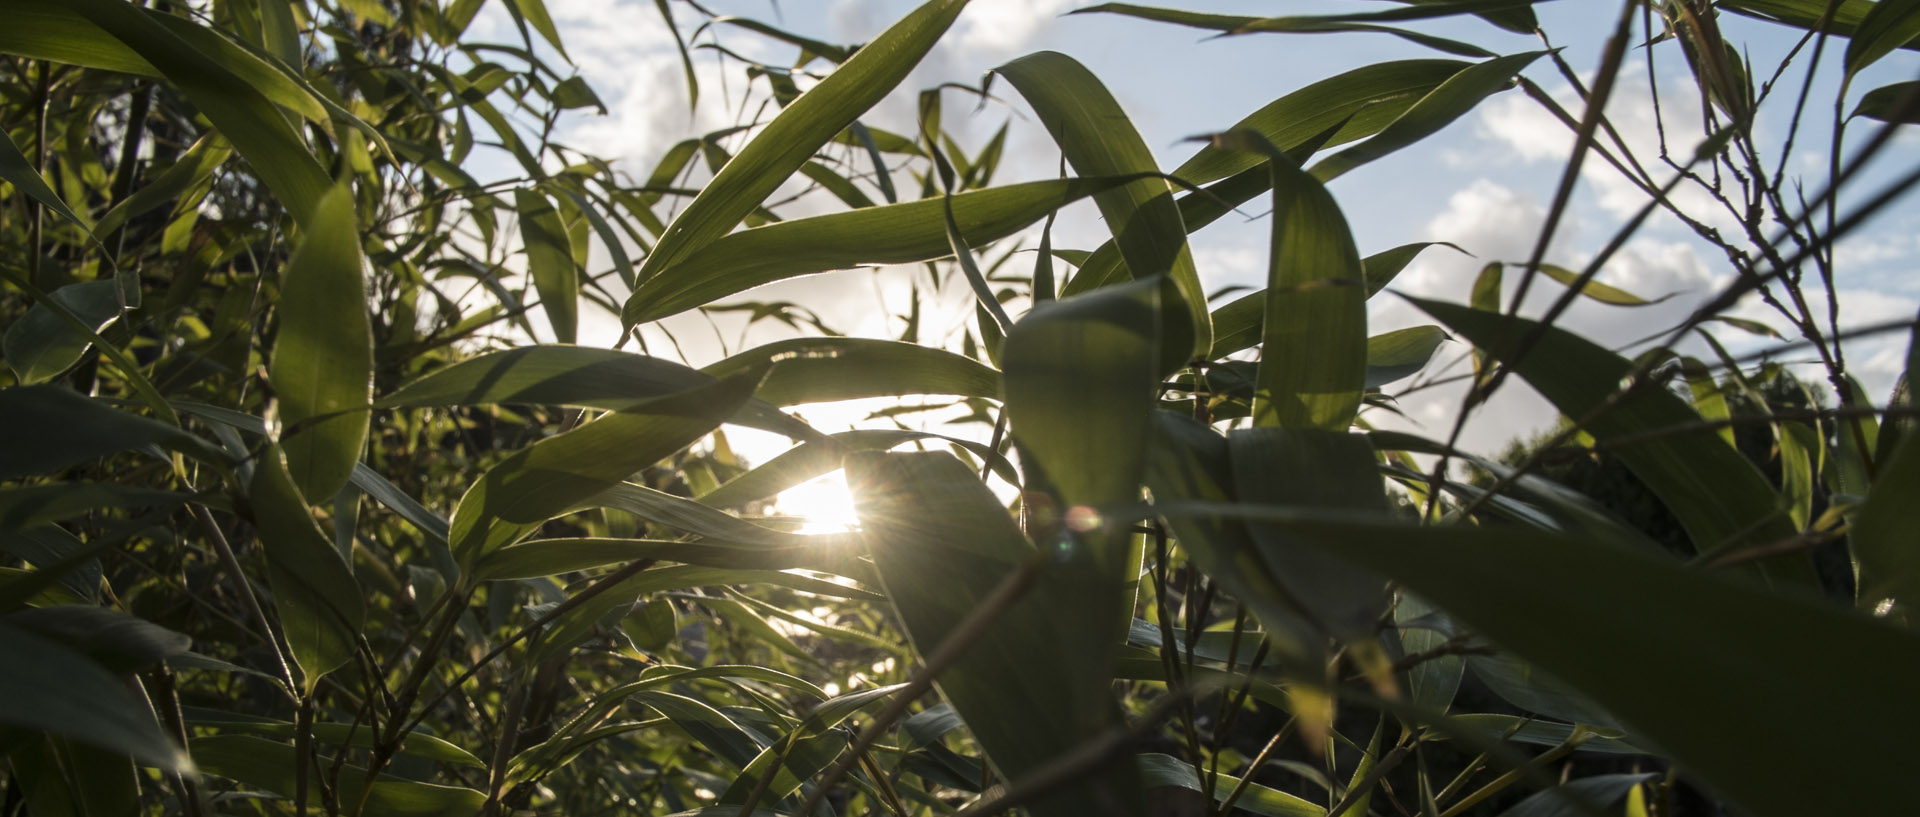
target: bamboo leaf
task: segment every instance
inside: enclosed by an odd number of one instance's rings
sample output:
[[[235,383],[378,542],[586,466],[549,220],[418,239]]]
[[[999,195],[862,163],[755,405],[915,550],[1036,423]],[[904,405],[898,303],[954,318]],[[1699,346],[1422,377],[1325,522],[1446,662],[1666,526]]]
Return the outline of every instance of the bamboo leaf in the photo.
[[[8,326],[0,342],[0,351],[21,384],[41,383],[54,379],[79,362],[91,344],[91,338],[74,328],[45,305],[36,304]],[[68,285],[49,294],[50,299],[89,326],[96,334],[120,314],[117,284],[114,280],[96,280]]]
[[[1264,289],[1240,297],[1214,311],[1215,343],[1209,357],[1218,360],[1238,351],[1249,348],[1262,341],[1266,295]],[[1444,242],[1419,242],[1393,248],[1362,259],[1363,274],[1368,298],[1378,293],[1423,250],[1436,245],[1452,247]]]
[[[9,658],[0,664],[0,724],[60,735],[173,772],[192,773],[194,765],[163,731],[146,704],[130,695],[125,684],[103,667],[70,648],[0,618],[0,652]]]
[[[798,338],[778,341],[733,356],[702,369],[711,376],[723,377],[774,364],[755,396],[771,405],[784,406],[883,396],[949,394],[970,397],[999,398],[1001,390],[1001,374],[972,359],[939,349],[901,342],[856,338]]]
[[[278,447],[270,447],[256,462],[248,497],[267,561],[278,619],[295,663],[300,667],[304,694],[311,694],[322,676],[352,659],[366,618],[366,602],[351,570],[329,538],[317,527]]]
[[[784,108],[752,141],[726,164],[669,227],[638,273],[644,283],[731,231],[819,149],[899,84],[946,30],[966,4],[966,0],[930,0],[862,48],[826,78]],[[650,298],[637,289],[622,314],[628,326],[647,320]]]
[[[1239,133],[1221,137],[1229,142],[1267,156],[1272,179],[1273,207],[1268,283],[1265,298],[1262,359],[1257,373],[1253,412],[1256,424],[1344,431],[1356,418],[1365,381],[1367,352],[1364,271],[1344,215],[1322,183],[1299,168],[1292,159],[1256,135]]]
[[[1098,578],[1084,553],[1068,552],[1065,563],[1036,568],[1035,558],[1047,558],[1027,543],[1004,508],[967,467],[947,453],[857,453],[846,459],[849,480],[874,560],[893,606],[920,655],[929,655],[1012,574],[1037,570],[1034,588],[1005,606],[935,682],[1003,776],[1015,784],[1042,766],[1121,725],[1120,714],[1110,696],[1114,645],[1108,621],[1084,611],[1105,608],[1112,585]],[[1034,817],[1141,814],[1138,775],[1130,764],[1110,764],[1026,805]],[[1009,681],[1019,684],[1017,694],[1007,693]]]
[[[151,12],[120,0],[67,0],[70,6],[149,63],[178,88],[215,124],[297,221],[304,224],[315,216],[319,200],[333,184],[278,108],[270,98],[247,79],[254,69],[221,50],[195,46],[173,29],[157,21]],[[255,59],[263,78],[285,76]]]
[[[558,212],[550,200],[537,191],[521,188],[513,193],[529,270],[556,338],[560,343],[572,344],[577,336],[579,285],[578,269],[570,249],[567,234],[560,222]]]
[[[1018,89],[1042,120],[1069,163],[1083,176],[1112,176],[1159,171],[1153,155],[1105,86],[1078,61],[1057,52],[1043,51],[1020,58],[994,69]],[[1161,328],[1165,350],[1162,363],[1172,360],[1175,368],[1191,355],[1203,354],[1212,347],[1211,323],[1205,296],[1186,239],[1187,232],[1169,182],[1159,178],[1145,178],[1094,196],[1121,255],[1138,278],[1165,273],[1173,280],[1186,309],[1183,322],[1176,304],[1167,300]]]
[[[273,347],[269,369],[285,433],[281,440],[293,479],[303,495],[317,501],[327,501],[347,483],[367,438],[371,415],[373,352],[358,221],[349,188],[342,184],[324,195],[299,247],[282,274],[278,334]]]
[[[1226,437],[1234,489],[1239,501],[1264,506],[1306,508],[1364,516],[1385,514],[1386,497],[1372,447],[1365,436],[1317,428],[1260,427],[1235,430]],[[1345,640],[1371,634],[1386,605],[1385,583],[1378,574],[1352,566],[1337,556],[1295,540],[1282,529],[1252,519],[1246,524],[1264,565],[1276,584],[1325,632]]]
[[[1437,326],[1418,326],[1394,331],[1370,337],[1367,342],[1367,366],[1365,384],[1367,388],[1375,388],[1412,375],[1424,368],[1440,345],[1450,338]]]
[[[1886,598],[1895,599],[1905,608],[1909,621],[1920,607],[1920,547],[1916,547],[1913,534],[1920,519],[1920,509],[1912,499],[1920,488],[1920,435],[1900,425],[1913,423],[1911,417],[1898,421],[1890,419],[1879,435],[1887,445],[1878,460],[1881,464],[1864,507],[1859,510],[1847,535],[1859,565],[1859,598],[1863,604],[1876,604]],[[1910,379],[1920,368],[1920,328],[1916,329],[1908,354],[1907,367],[1890,405],[1911,409]]]
[[[1596,411],[1608,405],[1634,367],[1626,360],[1565,330],[1547,327],[1526,357],[1518,357],[1517,343],[1537,330],[1535,322],[1433,301],[1409,300],[1526,380],[1566,416],[1580,419],[1584,429],[1599,441],[1695,424],[1701,419],[1684,400],[1662,388],[1644,388],[1596,416]],[[1795,534],[1780,499],[1754,465],[1707,430],[1699,433],[1673,433],[1613,451],[1676,515],[1701,554],[1712,554],[1727,548],[1782,540]],[[1761,562],[1766,575],[1789,583],[1815,587],[1811,566],[1799,555],[1788,555]]]
[[[652,399],[714,383],[717,378],[676,362],[612,350],[586,347],[544,345],[503,350],[472,357],[419,378],[376,402],[380,408],[506,404],[563,405],[617,411],[633,410]],[[728,420],[799,439],[818,439],[819,433],[762,400],[751,400]]]
[[[1581,295],[1599,302],[1616,306],[1642,306],[1655,304],[1670,298],[1671,294],[1651,301],[1620,289],[1589,279],[1578,290]],[[1541,273],[1562,284],[1571,287],[1579,280],[1579,274],[1565,268],[1549,264],[1542,264],[1538,267]]]
[[[1372,138],[1316,163],[1309,172],[1320,181],[1329,181],[1347,172],[1428,137],[1457,120],[1493,94],[1511,88],[1518,73],[1547,52],[1535,51],[1493,58],[1467,68],[1449,77]]]
[[[1726,577],[1700,574],[1672,562],[1608,545],[1513,527],[1413,527],[1339,520],[1309,511],[1258,511],[1239,506],[1325,550],[1381,573],[1435,603],[1452,617],[1587,693],[1706,781],[1760,817],[1801,815],[1826,809],[1834,792],[1846,792],[1849,805],[1877,813],[1906,813],[1920,807],[1920,792],[1889,783],[1904,769],[1903,733],[1883,727],[1889,717],[1908,718],[1914,704],[1905,679],[1920,671],[1920,638],[1876,620],[1793,593],[1778,594]],[[1772,728],[1742,732],[1740,740],[1727,740],[1727,726],[1762,710],[1773,713]],[[1619,671],[1620,666],[1662,666],[1661,685]],[[1858,671],[1861,655],[1874,655],[1875,672]],[[1634,587],[1634,603],[1620,604],[1619,588]],[[1852,748],[1836,755],[1831,746]]]
[[[642,268],[643,281],[625,310],[630,323],[652,321],[703,305],[759,285],[798,276],[868,265],[913,263],[951,256],[943,204],[938,198],[779,222],[720,237],[671,266],[650,273],[647,265]],[[1126,179],[1096,178],[1030,182],[956,194],[951,199],[956,227],[973,244],[982,244],[1011,235],[1066,204],[1125,183]]]
[[[33,430],[10,438],[5,456],[0,458],[0,480],[54,472],[79,463],[127,450],[158,446],[184,453],[209,463],[226,463],[227,457],[214,446],[185,431],[140,416],[112,409],[103,403],[58,386],[44,385],[0,389],[0,427]]]
[[[753,371],[643,403],[629,411],[607,414],[578,428],[537,442],[493,467],[463,496],[450,522],[450,547],[463,568],[471,568],[482,555],[516,540],[550,518],[617,485],[636,472],[704,437],[747,402],[764,371]]]
[[[1845,57],[1846,75],[1850,79],[1868,66],[1896,50],[1906,46],[1920,36],[1920,3],[1915,0],[1878,0],[1864,15],[1849,41]]]
[[[478,813],[485,801],[485,794],[471,789],[415,782],[386,775],[379,776],[361,799],[368,776],[366,768],[342,763],[337,795],[343,803],[365,802],[367,813],[405,817],[442,817],[446,815]],[[236,781],[290,798],[298,787],[295,770],[299,767],[292,744],[245,735],[217,735],[197,738],[193,743],[193,757],[204,773]],[[315,758],[323,769],[332,765],[332,758]]]
[[[1861,97],[1850,117],[1865,117],[1884,122],[1903,124],[1920,124],[1920,81],[1905,81],[1891,84],[1870,90]]]

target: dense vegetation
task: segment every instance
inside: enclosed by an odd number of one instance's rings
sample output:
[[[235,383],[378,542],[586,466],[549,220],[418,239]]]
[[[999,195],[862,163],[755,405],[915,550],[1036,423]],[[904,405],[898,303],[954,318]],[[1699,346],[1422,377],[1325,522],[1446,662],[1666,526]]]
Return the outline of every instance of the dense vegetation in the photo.
[[[1430,32],[1539,28],[1527,0],[1423,0],[1317,17],[1240,17],[1114,4],[1081,9],[1246,36],[1394,34],[1439,56],[1378,63],[1292,88],[1163,170],[1099,79],[1066,54],[1039,52],[1000,66],[983,92],[1023,98],[1072,171],[1061,178],[994,184],[1006,138],[970,146],[941,128],[941,88],[921,92],[918,124],[863,122],[964,12],[966,0],[931,0],[858,48],[660,1],[662,27],[695,13],[798,52],[789,65],[726,57],[769,106],[750,123],[679,143],[644,179],[553,140],[561,112],[599,107],[540,0],[498,0],[524,40],[482,43],[465,33],[486,0],[0,0],[0,356],[0,814],[869,814],[1194,815],[1903,814],[1920,812],[1910,769],[1919,672],[1920,448],[1906,394],[1869,395],[1849,376],[1838,311],[1839,242],[1913,184],[1912,170],[1860,172],[1920,111],[1920,82],[1855,89],[1853,77],[1920,35],[1920,6],[1904,0],[1624,1],[1590,68],[1551,48],[1505,55]],[[1428,245],[1359,249],[1327,182],[1411,147],[1498,94],[1528,94],[1566,122],[1575,146],[1533,257],[1489,265],[1456,302],[1416,301],[1433,324],[1369,337],[1366,305]],[[977,323],[949,349],[910,331],[897,341],[835,336],[799,304],[747,303],[748,315],[792,326],[795,337],[695,367],[633,330],[782,279],[869,264],[912,264],[977,296]],[[1579,297],[1631,310],[1644,300],[1593,280],[1645,219],[1665,211],[1721,253],[1733,284],[1630,358],[1555,325]],[[1473,348],[1461,421],[1518,378],[1566,418],[1558,431],[1497,461],[1373,423],[1450,336]],[[1702,116],[1664,120],[1673,151],[1636,157],[1604,114],[1628,58],[1642,50],[1698,82]],[[1573,269],[1546,251],[1584,165],[1611,164],[1648,202],[1597,256]],[[1266,288],[1212,306],[1187,235],[1246,204],[1272,227]],[[888,397],[907,418],[931,396],[968,412],[953,424],[821,433],[790,410],[810,403]],[[857,531],[812,533],[766,509],[781,491],[843,469],[860,515]],[[1711,332],[1760,329],[1726,311],[1747,295],[1762,298],[1795,337],[1737,358]],[[1718,25],[1734,14],[1792,28],[1801,39],[1780,65],[1756,64]],[[1114,233],[1099,247],[1054,247],[1052,214],[1089,199]],[[791,450],[758,464],[736,456],[724,426],[783,434]],[[1828,166],[1807,176],[1785,172],[1796,135],[1831,131]],[[573,344],[597,312],[629,329],[612,349]],[[511,156],[518,170],[476,176],[476,146]],[[1787,351],[1816,360],[1815,384],[1776,362]],[[1563,106],[1534,76],[1572,83],[1578,104]],[[1545,314],[1517,313],[1543,287],[1561,294]],[[1708,360],[1684,355],[1687,336],[1707,338]]]

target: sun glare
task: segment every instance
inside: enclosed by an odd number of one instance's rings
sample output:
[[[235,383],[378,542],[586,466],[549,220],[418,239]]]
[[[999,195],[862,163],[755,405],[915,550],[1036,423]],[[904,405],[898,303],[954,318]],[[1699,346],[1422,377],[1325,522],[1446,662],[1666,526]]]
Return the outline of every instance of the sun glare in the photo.
[[[776,513],[804,520],[799,532],[809,534],[838,533],[852,530],[858,526],[858,520],[849,491],[842,472],[836,471],[794,487],[778,495],[775,507]]]

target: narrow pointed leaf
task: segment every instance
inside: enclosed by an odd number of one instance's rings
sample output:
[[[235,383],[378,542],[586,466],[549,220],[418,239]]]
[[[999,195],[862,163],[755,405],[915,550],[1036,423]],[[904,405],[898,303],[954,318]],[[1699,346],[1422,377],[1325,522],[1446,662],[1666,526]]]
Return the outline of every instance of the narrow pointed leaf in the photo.
[[[1121,725],[1120,714],[1110,696],[1114,649],[1107,622],[1084,611],[1105,606],[1106,583],[1093,578],[1085,557],[1071,554],[1064,563],[1036,568],[1031,562],[1040,555],[1023,537],[997,498],[957,459],[945,453],[859,454],[847,458],[849,480],[873,556],[889,597],[917,651],[924,657],[944,642],[1004,580],[1023,570],[1038,570],[1034,587],[997,613],[970,647],[960,654],[935,683],[1004,777],[1016,785],[1036,770]],[[1121,815],[1142,814],[1137,773],[1130,764],[1110,764],[1026,805],[1034,817],[1061,817],[1089,814]]]
[[[822,146],[846,128],[900,83],[947,29],[966,4],[966,0],[929,0],[862,48],[826,78],[784,108],[752,141],[726,164],[671,225],[638,273],[645,282],[731,231]],[[622,313],[625,324],[643,322],[649,301],[637,290]]]
[[[1375,388],[1412,375],[1424,368],[1440,345],[1448,339],[1446,333],[1437,326],[1419,326],[1394,331],[1370,337],[1367,342],[1367,368],[1365,382],[1366,388]]]
[[[295,771],[299,766],[292,744],[246,735],[212,735],[194,739],[193,756],[204,773],[236,781],[290,798],[299,786]],[[342,802],[365,802],[367,813],[405,817],[445,817],[449,815],[478,813],[486,799],[483,793],[471,789],[423,783],[380,775],[361,799],[368,774],[366,768],[344,763],[340,767],[338,796]],[[315,758],[322,768],[332,767],[332,758]]]
[[[7,327],[0,343],[0,351],[21,384],[44,383],[58,376],[79,361],[91,344],[91,338],[77,330],[46,306],[36,304]],[[50,298],[97,332],[118,316],[120,311],[115,280],[96,280],[68,285],[50,293]]]
[[[1361,517],[1383,515],[1388,507],[1372,446],[1363,435],[1312,428],[1264,427],[1234,430],[1227,438],[1235,492],[1240,501],[1266,506],[1308,508]],[[1253,519],[1246,524],[1263,562],[1282,589],[1325,631],[1343,639],[1369,634],[1387,605],[1384,579],[1290,536],[1285,530]]]
[[[630,411],[607,414],[578,428],[535,443],[492,468],[463,496],[450,522],[450,546],[463,567],[471,567],[479,557],[526,534],[550,518],[611,488],[635,473],[710,433],[749,399],[762,374],[756,370],[642,404]]]
[[[1920,3],[1915,0],[1878,0],[1864,16],[1848,42],[1845,58],[1846,75],[1850,78],[1893,51],[1907,45],[1920,35]]]
[[[1567,331],[1549,327],[1526,357],[1515,360],[1517,344],[1536,329],[1534,322],[1445,303],[1411,299],[1421,308],[1525,379],[1566,416],[1584,420],[1584,429],[1602,442],[1622,436],[1698,424],[1701,418],[1684,400],[1662,388],[1640,388],[1634,397],[1590,418],[1618,390],[1633,368],[1627,360]],[[1783,540],[1796,533],[1780,499],[1754,465],[1707,430],[1695,433],[1674,433],[1612,450],[1677,516],[1700,552]],[[1765,572],[1790,583],[1814,586],[1811,567],[1799,553],[1761,562]]]
[[[321,677],[353,658],[366,614],[365,599],[348,564],[311,517],[307,500],[301,495],[278,449],[270,446],[257,462],[248,497],[266,556],[278,619],[307,693],[311,693]]]
[[[0,619],[0,653],[8,657],[0,663],[0,724],[61,735],[174,772],[192,772],[193,764],[159,726],[146,702],[130,696],[126,685],[103,667],[64,645]]]
[[[974,360],[939,349],[892,341],[855,338],[800,338],[773,343],[740,353],[702,370],[718,378],[774,364],[755,396],[767,403],[780,406],[885,396],[952,394],[967,397],[999,398],[1001,389],[1001,374]]]
[[[365,444],[371,416],[373,354],[358,223],[349,187],[337,186],[323,197],[300,245],[282,275],[278,333],[271,355],[270,372],[285,433],[281,441],[292,475],[302,494],[315,501],[327,501],[346,484]]]
[[[633,409],[651,399],[714,383],[717,378],[676,362],[612,350],[587,347],[544,345],[497,351],[472,357],[424,376],[404,386],[375,403],[381,408],[502,404],[563,405],[617,411]],[[730,421],[799,439],[815,438],[819,434],[766,402],[756,399],[745,404]]]
[[[798,276],[869,265],[913,263],[952,255],[943,204],[936,198],[779,222],[720,237],[671,266],[647,277],[629,302],[627,314],[631,323],[657,320],[764,284]],[[979,245],[1011,235],[1068,203],[1126,183],[1125,177],[1055,180],[1018,184],[956,194],[951,200],[955,225],[970,243]]]
[[[1316,163],[1311,169],[1313,176],[1323,181],[1328,181],[1356,168],[1428,137],[1465,115],[1490,95],[1512,87],[1515,76],[1546,52],[1526,52],[1486,60],[1451,76],[1372,138]]]
[[[1104,84],[1075,59],[1056,52],[1043,51],[1020,58],[994,69],[1018,89],[1042,120],[1067,160],[1082,176],[1106,176],[1159,171],[1151,152]],[[1165,274],[1173,280],[1184,303],[1185,321],[1181,321],[1171,299],[1164,306],[1170,313],[1161,319],[1167,353],[1176,359],[1204,353],[1212,347],[1210,314],[1186,238],[1187,230],[1169,182],[1158,178],[1145,178],[1094,197],[1120,251],[1136,278]]]
[[[561,343],[572,344],[576,339],[578,322],[579,274],[557,211],[552,202],[539,192],[527,189],[516,189],[514,195],[520,230],[527,257],[527,265],[556,338]]]
[[[58,386],[44,385],[0,389],[0,428],[32,429],[32,433],[14,434],[0,455],[0,480],[53,472],[75,464],[124,451],[155,445],[185,453],[207,462],[224,463],[228,458],[214,446],[188,432],[140,416],[110,408],[106,404]]]

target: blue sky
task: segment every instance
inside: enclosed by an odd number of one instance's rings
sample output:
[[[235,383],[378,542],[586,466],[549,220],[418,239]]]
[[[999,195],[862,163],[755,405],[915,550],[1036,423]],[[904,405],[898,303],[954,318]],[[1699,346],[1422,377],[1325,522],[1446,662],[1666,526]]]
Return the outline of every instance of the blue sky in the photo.
[[[1211,36],[1206,32],[1110,15],[1068,15],[1082,0],[974,0],[950,33],[899,91],[865,119],[901,133],[912,130],[915,92],[942,82],[977,83],[984,71],[1022,54],[1049,48],[1078,58],[1108,84],[1161,161],[1169,169],[1195,150],[1184,138],[1220,129],[1287,91],[1364,63],[1437,54],[1388,36],[1373,34]],[[1563,165],[1570,136],[1540,106],[1513,90],[1499,95],[1433,139],[1336,180],[1330,187],[1347,212],[1363,254],[1422,239],[1452,241],[1476,257],[1433,249],[1407,270],[1393,288],[1412,294],[1464,301],[1477,269],[1488,260],[1520,261],[1528,254]],[[690,114],[678,57],[651,0],[547,0],[575,63],[610,106],[608,116],[584,114],[562,120],[561,141],[622,161],[627,171],[642,177],[674,141],[734,123],[747,83],[738,64],[717,65],[712,51],[701,55],[702,105]],[[1661,218],[1641,231],[1600,278],[1645,296],[1678,295],[1658,306],[1630,310],[1582,303],[1563,323],[1605,343],[1620,343],[1670,325],[1731,280],[1729,264],[1676,221]],[[1920,303],[1920,283],[1907,262],[1920,250],[1920,213],[1897,205],[1841,248],[1842,313],[1860,324],[1912,317]],[[897,333],[910,271],[834,273],[770,287],[741,298],[803,301],[844,331],[879,336]],[[1011,118],[1012,132],[998,182],[1053,176],[1059,153],[1004,82],[994,89],[1003,102],[975,112],[970,98],[948,94],[945,121],[973,149]],[[916,4],[896,0],[710,3],[717,11],[751,17],[836,43],[865,42]],[[1610,171],[1592,162],[1547,260],[1577,269],[1640,202]],[[1268,222],[1228,218],[1195,237],[1196,261],[1209,288],[1263,281]],[[1576,71],[1590,71],[1620,6],[1596,0],[1561,0],[1538,5],[1544,28]],[[1484,451],[1553,420],[1552,410],[1518,384],[1478,415],[1463,441]],[[1637,50],[1611,112],[1630,144],[1650,158],[1655,139],[1642,52]],[[1886,336],[1849,345],[1849,361],[1875,401],[1882,400],[1901,366],[1905,337]],[[1673,43],[1654,46],[1670,133],[1682,134],[1699,101]],[[1729,39],[1743,42],[1756,64],[1771,65],[1795,40],[1790,29],[1730,16],[1721,18]],[[1506,53],[1539,48],[1539,41],[1466,19],[1419,27]],[[1460,397],[1456,390],[1431,389],[1402,404],[1418,431],[1442,438]],[[1379,3],[1331,2],[1176,4],[1183,8],[1231,13],[1302,14],[1378,9]],[[734,330],[715,333],[696,317],[669,321],[696,364],[740,348]],[[1106,236],[1091,206],[1079,206],[1061,218],[1055,246],[1091,248]],[[1811,196],[1824,178],[1825,123],[1805,129],[1787,167],[1807,170]],[[713,32],[725,46],[774,64],[792,60],[793,48],[722,26]],[[1920,57],[1900,51],[1859,80],[1853,93],[1920,74]],[[1385,293],[1375,299],[1370,321],[1374,332],[1425,322],[1408,305]],[[1913,165],[1918,142],[1904,133],[1873,175],[1887,179]],[[518,39],[495,3],[469,33],[481,39]],[[1569,85],[1543,60],[1527,74],[1571,104]],[[1787,123],[1778,117],[1757,124],[1759,142],[1776,147]],[[964,291],[947,299],[949,330],[969,318]],[[589,319],[584,341],[609,342],[616,324]],[[1730,329],[1722,336],[1737,351],[1759,349],[1763,342]],[[1734,314],[1786,326],[1758,304],[1742,304]],[[1827,68],[1814,95],[1831,97],[1835,71]],[[1806,62],[1803,56],[1782,91],[1796,90]],[[1875,123],[1854,124],[1850,143],[1869,134]],[[746,342],[769,340],[772,332],[755,330]],[[1465,351],[1457,345],[1441,353],[1449,361]],[[823,414],[841,422],[857,412]]]

